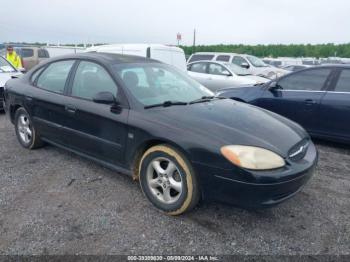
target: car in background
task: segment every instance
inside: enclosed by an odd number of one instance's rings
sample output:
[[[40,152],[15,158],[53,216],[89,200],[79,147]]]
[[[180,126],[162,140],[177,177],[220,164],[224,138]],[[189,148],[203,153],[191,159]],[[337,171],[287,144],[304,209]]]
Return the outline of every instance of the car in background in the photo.
[[[292,73],[262,86],[254,86],[247,88],[220,90],[218,95],[261,107],[279,114],[288,118],[300,124],[313,136],[336,141],[350,143],[350,123],[349,119],[350,113],[350,65],[335,65],[333,66],[325,66],[313,67]]]
[[[45,60],[51,57],[50,56],[48,52],[45,48],[37,47],[32,47],[27,46],[23,47],[14,47],[14,49],[19,56],[21,57],[22,61],[22,65],[26,72],[32,68],[44,60]]]
[[[317,163],[318,153],[308,134],[298,125],[274,113],[231,100],[215,97],[213,93],[189,77],[185,72],[155,60],[134,56],[93,52],[50,59],[29,72],[21,78],[8,81],[5,89],[6,111],[15,128],[17,139],[24,148],[33,149],[42,146],[46,142],[76,153],[120,172],[128,174],[138,180],[144,194],[155,207],[170,215],[179,215],[194,208],[201,198],[219,200],[250,208],[269,207],[280,203],[296,195],[312,176]]]
[[[186,58],[183,49],[173,46],[157,44],[111,44],[109,45],[102,45],[91,47],[86,49],[86,52],[99,52],[119,54],[130,55],[134,55],[143,57],[157,60],[170,65],[174,66],[179,69],[185,72],[187,71],[186,63]]]
[[[202,61],[195,62],[189,63],[187,67],[188,73],[191,77],[212,91],[216,91],[219,89],[230,87],[241,87],[247,85],[253,85],[262,84],[271,80],[263,77],[253,75],[248,72],[248,70],[234,64],[226,62]]]
[[[0,56],[0,111],[3,111],[4,109],[4,102],[3,104],[4,98],[4,87],[6,82],[13,77],[16,77],[22,75],[22,73],[13,66],[12,65],[12,64],[7,61],[4,57]]]
[[[294,72],[297,71],[301,70],[312,67],[309,65],[288,65],[281,68],[283,68],[283,69]]]
[[[235,64],[243,68],[247,69],[250,74],[266,77],[270,79],[274,79],[283,75],[290,72],[289,71],[274,67],[266,64],[259,58],[251,55],[230,53],[210,52],[199,52],[191,55],[187,63],[204,60],[208,60],[226,62]]]

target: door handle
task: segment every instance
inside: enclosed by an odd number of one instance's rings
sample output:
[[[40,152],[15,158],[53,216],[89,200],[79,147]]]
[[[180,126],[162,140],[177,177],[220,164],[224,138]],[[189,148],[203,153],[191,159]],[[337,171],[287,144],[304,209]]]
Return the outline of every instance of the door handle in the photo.
[[[76,108],[73,106],[65,106],[65,111],[71,114],[74,114],[76,112]]]
[[[307,99],[304,101],[306,105],[312,105],[316,104],[316,101],[312,99]]]

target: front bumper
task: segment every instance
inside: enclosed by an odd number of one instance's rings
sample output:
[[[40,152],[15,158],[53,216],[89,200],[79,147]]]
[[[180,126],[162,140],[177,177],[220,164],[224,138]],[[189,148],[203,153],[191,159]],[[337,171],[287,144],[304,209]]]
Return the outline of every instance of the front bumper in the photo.
[[[312,176],[316,167],[318,159],[318,152],[312,143],[305,157],[299,164],[291,165],[287,168],[283,170],[264,171],[262,176],[259,176],[259,172],[252,172],[256,180],[254,181],[243,181],[236,177],[234,173],[229,174],[229,172],[218,169],[206,167],[199,165],[195,167],[199,175],[203,192],[204,199],[213,199],[219,201],[228,203],[247,208],[263,208],[273,206],[282,202],[292,197],[297,194]],[[277,179],[271,180],[272,176]]]

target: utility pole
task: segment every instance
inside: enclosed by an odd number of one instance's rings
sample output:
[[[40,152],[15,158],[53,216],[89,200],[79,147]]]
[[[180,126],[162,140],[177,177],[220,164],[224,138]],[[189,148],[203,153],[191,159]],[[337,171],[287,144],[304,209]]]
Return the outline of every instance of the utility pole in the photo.
[[[194,29],[193,40],[192,54],[193,53],[195,53],[196,37],[196,29]]]

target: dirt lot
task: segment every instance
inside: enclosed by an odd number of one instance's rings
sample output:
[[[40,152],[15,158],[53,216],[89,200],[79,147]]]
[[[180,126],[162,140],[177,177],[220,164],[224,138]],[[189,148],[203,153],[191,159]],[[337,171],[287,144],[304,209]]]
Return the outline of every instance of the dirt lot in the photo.
[[[144,197],[138,185],[126,176],[117,174],[96,164],[51,146],[32,151],[25,150],[17,143],[13,127],[6,119],[4,114],[0,114],[0,254],[213,254],[350,254],[350,148],[317,141],[320,157],[317,173],[305,188],[296,197],[272,209],[253,212],[217,203],[204,203],[191,213],[178,217],[168,217],[158,212]]]

